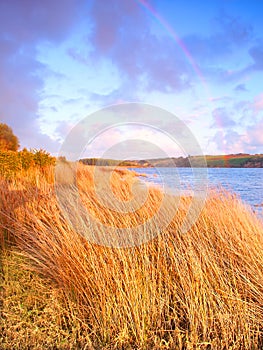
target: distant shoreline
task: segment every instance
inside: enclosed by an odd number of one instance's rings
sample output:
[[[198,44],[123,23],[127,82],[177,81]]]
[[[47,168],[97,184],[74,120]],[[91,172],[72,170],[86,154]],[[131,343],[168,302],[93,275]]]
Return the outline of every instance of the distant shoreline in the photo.
[[[263,154],[257,154],[253,155],[249,154],[239,153],[240,154],[218,155],[194,156],[182,157],[158,158],[154,159],[132,160],[121,160],[98,158],[90,158],[80,159],[79,161],[85,165],[106,166],[134,167],[146,168],[155,167],[204,167],[205,162],[208,168],[263,168]]]

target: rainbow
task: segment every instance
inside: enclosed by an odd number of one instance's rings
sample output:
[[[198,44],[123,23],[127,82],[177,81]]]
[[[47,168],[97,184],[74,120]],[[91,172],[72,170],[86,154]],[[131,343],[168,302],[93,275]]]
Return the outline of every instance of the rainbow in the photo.
[[[162,26],[166,30],[169,35],[176,43],[182,50],[185,55],[185,56],[189,63],[192,67],[194,71],[197,75],[206,93],[208,102],[210,103],[213,99],[211,96],[210,90],[205,78],[200,69],[198,65],[185,44],[180,38],[172,26],[164,19],[162,15],[155,10],[155,9],[148,1],[144,0],[135,0],[138,4],[147,10]],[[218,125],[221,130],[222,140],[223,140],[223,129],[221,125],[220,120],[216,120],[216,124]],[[226,157],[225,162],[227,163],[227,159]],[[222,143],[223,146],[223,141]]]
[[[141,6],[149,11],[152,15],[166,30],[169,35],[177,44],[182,50],[184,53],[188,61],[199,78],[203,86],[208,93],[208,88],[205,77],[203,75],[198,65],[195,61],[193,57],[184,43],[180,38],[174,29],[151,5],[145,0],[136,0]]]

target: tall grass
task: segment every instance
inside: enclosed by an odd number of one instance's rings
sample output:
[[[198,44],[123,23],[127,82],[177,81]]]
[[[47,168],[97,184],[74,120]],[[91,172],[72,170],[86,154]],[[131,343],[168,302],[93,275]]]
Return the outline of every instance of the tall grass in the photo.
[[[182,234],[180,229],[190,205],[191,198],[169,198],[170,205],[178,207],[175,216],[167,228],[158,234],[149,231],[150,241],[127,248],[107,247],[85,238],[69,222],[59,207],[52,182],[52,174],[48,175],[48,180],[31,171],[30,177],[8,180],[2,179],[0,188],[2,232],[6,229],[16,250],[23,259],[24,268],[43,281],[42,292],[50,284],[55,292],[60,316],[56,331],[65,336],[67,346],[54,340],[55,348],[106,349],[261,349],[263,345],[263,224],[237,197],[223,191],[211,191],[198,219],[187,233]],[[109,191],[104,181],[107,170],[99,170],[98,192],[94,191],[93,177],[94,168],[82,166],[78,173],[77,183],[82,203],[97,221],[103,222],[104,229],[98,234],[106,239],[109,233],[107,227],[135,227],[151,218],[160,206],[163,196],[159,190],[151,189],[142,208],[138,208],[134,213],[119,215],[101,205],[97,193],[108,195]],[[130,201],[137,178],[126,170],[118,170],[111,177],[111,190],[120,202]],[[70,197],[72,188],[65,185],[65,196]],[[7,332],[7,319],[2,326],[2,331]],[[35,339],[31,348],[39,348]],[[72,207],[73,214],[77,216],[77,211]],[[91,225],[86,230],[93,230]],[[44,327],[43,338],[46,331]]]

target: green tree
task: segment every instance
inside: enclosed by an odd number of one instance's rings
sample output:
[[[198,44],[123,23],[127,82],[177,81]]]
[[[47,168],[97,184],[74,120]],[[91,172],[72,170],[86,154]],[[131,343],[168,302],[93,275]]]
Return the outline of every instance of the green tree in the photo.
[[[0,150],[4,150],[4,151],[8,150],[13,151],[17,151],[19,147],[19,141],[17,137],[13,134],[13,130],[6,124],[2,123],[0,123]]]

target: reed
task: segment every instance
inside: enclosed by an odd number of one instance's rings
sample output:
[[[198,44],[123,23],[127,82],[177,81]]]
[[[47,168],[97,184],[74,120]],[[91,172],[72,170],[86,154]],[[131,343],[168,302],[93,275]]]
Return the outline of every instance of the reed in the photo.
[[[124,203],[133,203],[134,193],[140,193],[141,189],[138,185],[136,175],[126,170],[116,170],[110,177],[110,190],[107,183],[109,168],[96,170],[97,187],[94,191],[94,167],[80,166],[77,172],[76,184],[83,205],[96,222],[103,223],[94,233],[88,231],[94,229],[81,217],[79,221],[89,234],[84,237],[69,223],[68,218],[59,206],[54,188],[52,170],[45,176],[40,176],[38,170],[11,180],[2,179],[0,189],[2,230],[12,243],[12,256],[19,257],[10,278],[18,272],[27,280],[31,276],[33,283],[24,283],[28,289],[17,294],[31,293],[39,286],[41,305],[54,305],[55,317],[51,317],[52,312],[39,311],[43,324],[36,317],[26,325],[29,335],[25,348],[40,348],[47,334],[52,337],[56,348],[65,349],[261,349],[263,345],[263,231],[262,221],[234,195],[220,190],[211,190],[200,215],[188,232],[183,234],[180,229],[191,203],[191,197],[177,198],[170,196],[167,201],[171,207],[176,207],[176,213],[168,226],[160,232],[154,232],[155,224],[149,227],[148,240],[138,245],[136,230],[156,214],[163,200],[162,191],[150,188],[144,200],[144,205],[129,213],[119,214],[101,204],[101,199],[108,203],[115,197],[120,212]],[[120,248],[99,244],[97,240],[86,238],[99,236],[102,243],[107,241],[110,229],[117,228],[133,228],[135,243],[127,248]],[[12,336],[8,347],[8,329],[13,315],[6,315],[2,324],[2,342],[6,348],[15,348]],[[6,303],[19,303],[18,297],[8,292],[11,282],[2,295],[2,307],[6,311]],[[17,342],[25,331],[23,320],[17,320],[16,335]],[[74,189],[65,183],[59,190],[69,199]],[[2,238],[2,251],[6,253],[6,239]],[[73,204],[70,210],[74,216],[79,215]],[[52,332],[46,330],[49,316]],[[45,348],[52,348],[50,339]],[[7,260],[3,258],[3,265],[8,266]],[[2,275],[7,279],[5,267]],[[33,336],[36,323],[38,328]],[[51,300],[46,299],[52,293]],[[24,270],[20,270],[21,262]]]

